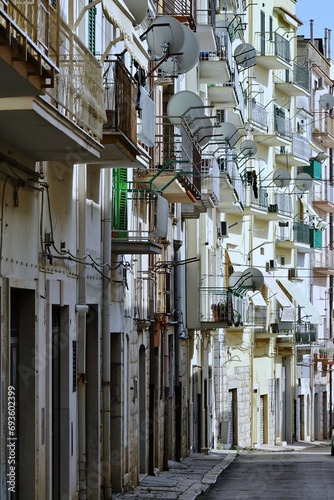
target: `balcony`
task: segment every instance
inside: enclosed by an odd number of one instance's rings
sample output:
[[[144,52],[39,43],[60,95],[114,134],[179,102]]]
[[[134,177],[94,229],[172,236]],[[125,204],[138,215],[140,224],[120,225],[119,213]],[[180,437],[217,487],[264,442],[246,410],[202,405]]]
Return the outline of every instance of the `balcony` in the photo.
[[[291,122],[281,114],[281,109],[279,108],[275,109],[276,112],[268,113],[265,107],[255,102],[251,101],[249,107],[249,120],[252,126],[254,136],[257,142],[269,147],[281,146],[282,147],[291,145],[292,139],[292,135]]]
[[[293,249],[293,247],[303,252],[311,252],[310,241],[310,229],[309,225],[302,222],[296,221],[292,222],[290,221],[288,222],[284,222],[278,223],[276,230],[276,246]]]
[[[223,156],[218,159],[220,174],[220,196],[219,211],[226,213],[242,213],[245,201],[245,191],[244,182],[241,176],[236,162],[229,156]]]
[[[196,17],[196,2],[193,0],[155,0],[156,14],[158,16],[171,16],[176,18],[179,22],[188,24],[190,29],[196,32],[196,25],[195,21]]]
[[[54,87],[46,89],[45,96],[38,96],[12,97],[2,100],[0,108],[0,133],[2,140],[8,147],[18,151],[35,161],[51,160],[60,161],[65,161],[69,164],[78,163],[85,163],[98,158],[103,148],[101,144],[102,134],[102,126],[105,119],[105,113],[103,105],[102,70],[100,64],[64,22],[60,20],[60,37],[62,41],[62,52],[59,58],[59,71],[55,78]]]
[[[297,323],[296,325],[295,338],[296,344],[309,344],[317,341],[317,326],[310,323]]]
[[[274,82],[277,90],[289,96],[309,96],[310,94],[309,71],[304,67],[296,63],[293,63],[293,69],[282,69],[274,71]]]
[[[328,182],[324,182],[318,185],[314,185],[313,204],[314,207],[319,209],[322,211],[329,213],[334,213],[334,186]]]
[[[329,148],[334,148],[334,118],[326,113],[321,113],[321,116],[316,121],[312,133],[314,140],[321,143],[324,147]]]
[[[262,32],[264,33],[257,32],[254,36],[254,47],[256,51],[256,61],[258,65],[268,70],[283,69],[290,69],[291,67],[290,47],[289,42],[276,32]]]
[[[302,136],[298,134],[292,134],[292,140],[291,147],[281,146],[275,156],[276,162],[281,164],[286,167],[299,166],[308,166],[312,155],[312,149],[308,140]]]
[[[180,127],[175,127],[166,116],[157,116],[156,120],[155,151],[155,155],[151,161],[150,168],[144,171],[140,171],[140,180],[148,185],[150,189],[160,193],[171,203],[195,204],[201,200],[201,150],[196,138],[192,134],[185,120],[181,119],[181,123]],[[206,211],[205,206],[202,211]]]
[[[254,129],[254,135],[257,136],[262,136],[262,135],[266,136],[268,132],[268,124],[267,111],[265,107],[254,100],[250,100],[248,110],[249,120]],[[261,137],[258,139],[261,140]]]
[[[39,0],[32,0],[28,2],[18,2],[10,0],[1,3],[0,16],[0,70],[2,77],[0,83],[0,97],[15,98],[26,96],[34,96],[45,93],[46,89],[52,87],[55,81],[55,75],[58,70],[59,58],[59,12],[47,2]]]
[[[241,327],[243,324],[245,319],[246,309],[245,300],[241,297],[233,293],[227,288],[209,288],[200,288],[200,321],[201,329],[223,328],[234,327]]]
[[[137,143],[137,121],[136,100],[137,86],[135,81],[121,60],[108,60],[104,65],[104,75],[106,122],[103,127],[103,137],[102,141],[104,148],[97,163],[101,165],[106,164],[126,168],[130,168],[138,165],[138,158],[141,152]],[[144,88],[141,91],[141,102],[143,108],[141,126],[138,132],[142,134],[141,140],[148,140],[144,132],[144,123],[150,124],[154,123],[155,114],[154,110],[146,106],[147,102],[146,94]],[[147,125],[147,130],[150,130],[150,125]]]
[[[268,212],[268,201],[266,188],[258,187],[254,190],[254,187],[249,183],[253,182],[250,180],[248,185],[246,186],[245,190],[244,211],[244,215],[255,215],[253,216],[266,215]],[[251,172],[247,172],[248,173],[252,174]]]
[[[113,198],[113,227],[111,236],[112,246],[112,253],[117,254],[161,254],[162,250],[162,246],[161,241],[167,236],[168,216],[168,202],[156,193],[141,187],[141,183],[136,181],[134,183],[121,180],[117,177],[121,173],[120,170],[114,174],[112,200]],[[131,220],[128,216],[128,211],[131,211],[134,204],[140,207],[143,222],[141,227],[131,228]]]
[[[212,84],[218,84],[223,82],[227,82],[231,80],[231,70],[234,65],[232,50],[232,45],[229,32],[228,32],[227,28],[217,29],[216,34],[218,49],[211,52],[201,52],[199,60],[199,76],[201,83]]]
[[[218,180],[220,173],[218,163],[214,157],[209,159],[203,159],[202,162],[201,174],[202,178],[201,187],[201,199],[203,204],[206,204],[207,207],[211,207],[218,206],[220,202],[220,189]]]
[[[289,146],[292,141],[292,136],[291,121],[283,116],[279,116],[279,110],[277,110],[273,113],[268,113],[268,132],[263,142],[266,146]]]
[[[284,218],[290,218],[292,211],[292,202],[290,194],[276,192],[271,191],[268,196],[268,213],[271,214],[271,220],[278,220]]]
[[[321,252],[315,252],[313,259],[313,270],[315,273],[327,276],[328,275],[334,275],[334,249],[326,247],[322,248]]]
[[[208,83],[208,95],[211,103],[217,107],[221,104],[225,107],[229,108],[240,107],[243,109],[243,101],[244,99],[241,85],[239,81],[239,74],[236,67],[236,71],[232,74],[232,78],[225,82],[221,79],[219,83]]]

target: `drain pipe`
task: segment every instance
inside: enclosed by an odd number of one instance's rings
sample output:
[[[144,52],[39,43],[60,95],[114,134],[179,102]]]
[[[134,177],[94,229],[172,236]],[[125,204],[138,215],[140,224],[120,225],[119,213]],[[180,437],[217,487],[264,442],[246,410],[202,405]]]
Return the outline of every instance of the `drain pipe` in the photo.
[[[333,295],[334,279],[333,275],[329,275],[329,303],[328,307],[329,311],[329,337],[332,341],[333,337]],[[330,403],[330,413],[329,418],[330,434],[331,436],[331,429],[334,424],[333,419],[333,372],[330,368],[329,375],[330,397],[329,405]],[[333,252],[334,250],[333,240],[334,236],[333,226],[334,222],[334,217],[333,213],[329,213],[329,229],[330,251]],[[333,162],[334,158],[333,151],[332,147],[329,151],[330,158],[329,159],[329,178],[332,179],[334,174]]]
[[[102,384],[103,406],[102,416],[103,432],[102,454],[103,458],[102,470],[103,492],[103,499],[108,500],[112,498],[111,474],[111,453],[110,430],[110,395],[111,373],[111,360],[110,315],[111,291],[110,292],[111,264],[111,243],[112,223],[111,186],[111,169],[107,167],[104,171],[104,193],[102,213],[102,218],[103,224],[102,228],[103,234],[103,262],[107,264],[104,269],[102,296]]]
[[[79,496],[80,500],[86,500],[87,496],[87,475],[86,452],[86,314],[77,314],[78,342],[78,441],[79,463]],[[78,186],[77,190],[78,212],[78,239],[79,255],[85,255],[86,250],[86,169],[83,165],[77,165],[77,176]],[[78,264],[78,305],[86,305],[86,266]]]
[[[310,21],[310,38],[313,45],[314,43],[314,33],[313,29],[314,21],[312,18]]]

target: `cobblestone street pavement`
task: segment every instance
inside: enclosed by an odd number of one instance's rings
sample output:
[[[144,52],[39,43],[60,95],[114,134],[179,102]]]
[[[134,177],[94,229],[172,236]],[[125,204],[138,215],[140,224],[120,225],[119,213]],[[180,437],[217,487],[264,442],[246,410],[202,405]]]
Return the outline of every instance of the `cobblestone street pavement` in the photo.
[[[158,476],[146,476],[134,490],[134,492],[116,495],[115,498],[122,500],[148,499],[160,500],[164,499],[183,500],[194,500],[207,491],[211,484],[216,482],[220,474],[234,459],[237,453],[234,451],[225,450],[223,451],[214,451],[207,455],[199,453],[191,455],[185,458],[180,462],[169,461],[169,470],[160,472]]]

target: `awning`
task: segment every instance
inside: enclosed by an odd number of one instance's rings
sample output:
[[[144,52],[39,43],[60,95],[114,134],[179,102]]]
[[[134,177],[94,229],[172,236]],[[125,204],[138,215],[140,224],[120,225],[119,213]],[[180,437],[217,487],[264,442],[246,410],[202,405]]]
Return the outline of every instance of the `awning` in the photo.
[[[261,271],[264,277],[264,282],[267,287],[275,298],[281,305],[283,307],[287,307],[291,308],[293,307],[290,301],[286,296],[276,281],[275,277],[269,273],[265,271]]]
[[[232,266],[233,266],[234,272],[241,271],[239,272],[244,272],[248,267],[250,267],[245,264],[245,259],[241,252],[238,251],[234,249],[227,249],[227,254]]]
[[[257,291],[256,292],[252,292],[249,294],[249,298],[253,303],[254,306],[262,307],[266,307],[267,305],[261,293],[262,292]]]
[[[314,219],[314,225],[315,229],[324,229],[327,225],[326,221],[323,220],[319,215],[307,201],[302,197],[301,196],[301,201],[306,211],[310,217]]]
[[[298,284],[290,281],[287,278],[278,280],[289,294],[297,303],[302,309],[302,318],[304,315],[304,321],[308,321],[314,324],[322,324],[322,320],[321,316],[317,310],[314,306],[308,299],[300,288]]]
[[[119,29],[124,39],[132,40],[132,22],[126,14],[114,0],[102,0],[102,9],[105,16],[108,21]]]

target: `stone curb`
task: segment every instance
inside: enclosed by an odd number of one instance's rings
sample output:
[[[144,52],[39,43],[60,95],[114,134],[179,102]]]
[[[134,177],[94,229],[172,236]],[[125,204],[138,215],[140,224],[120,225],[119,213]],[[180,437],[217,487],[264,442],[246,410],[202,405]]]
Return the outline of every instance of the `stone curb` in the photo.
[[[178,497],[179,500],[195,500],[205,493],[211,486],[217,482],[218,478],[223,471],[233,462],[237,455],[237,453],[230,453],[208,472],[205,475],[201,481],[195,483],[187,490]]]

